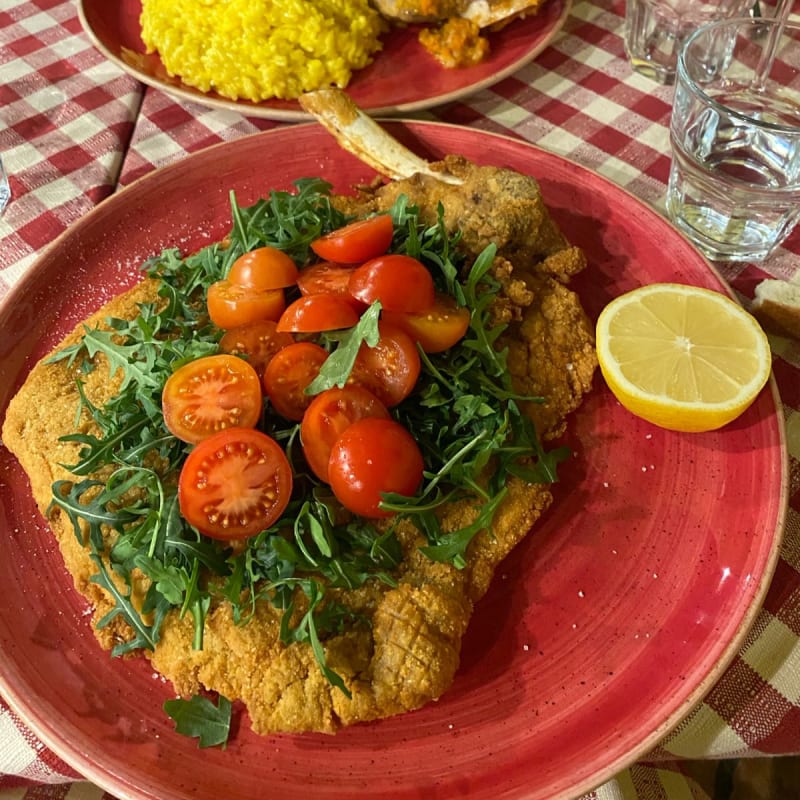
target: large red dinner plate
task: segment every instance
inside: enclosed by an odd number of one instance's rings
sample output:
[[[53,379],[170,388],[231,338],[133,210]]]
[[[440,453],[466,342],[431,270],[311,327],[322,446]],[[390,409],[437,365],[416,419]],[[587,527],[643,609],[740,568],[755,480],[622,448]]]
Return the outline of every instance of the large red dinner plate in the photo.
[[[335,736],[305,735],[254,736],[243,715],[227,748],[199,750],[194,741],[176,734],[160,706],[173,693],[142,659],[114,660],[96,646],[83,600],[77,595],[13,457],[0,447],[0,502],[3,538],[0,547],[0,690],[44,742],[87,777],[120,798],[159,800],[343,798],[540,800],[571,797],[602,782],[656,744],[710,687],[740,645],[765,591],[775,563],[786,505],[786,461],[782,422],[774,386],[768,386],[743,416],[720,432],[688,435],[658,429],[627,414],[598,379],[593,391],[572,421],[567,441],[575,455],[563,466],[552,509],[500,568],[469,629],[455,685],[438,701],[416,712],[344,730]],[[319,126],[312,124],[279,129],[213,147],[145,177],[97,207],[52,244],[0,309],[0,404],[3,408],[32,365],[87,313],[137,279],[139,262],[166,247],[193,250],[223,236],[229,228],[229,190],[245,205],[301,176],[326,176],[339,192],[372,177],[370,170],[338,147]],[[592,317],[612,296],[654,280],[684,282],[727,291],[722,279],[659,215],[607,180],[577,165],[520,141],[453,126],[392,122],[386,126],[425,157],[457,151],[479,162],[509,167],[538,177],[547,203],[571,239],[585,249],[590,265],[576,285]]]
[[[570,11],[572,0],[548,0],[537,14],[517,19],[500,29],[487,34],[491,48],[490,55],[480,64],[468,68],[444,69],[417,41],[419,26],[395,27],[382,37],[383,49],[376,54],[372,64],[355,72],[347,89],[358,106],[372,115],[410,113],[466,97],[510,75],[532,60],[547,46],[562,27]],[[141,0],[79,0],[78,9],[83,26],[97,48],[109,59],[144,83],[181,98],[215,108],[233,110],[249,116],[288,121],[310,119],[295,100],[274,99],[258,103],[231,100],[213,92],[202,92],[169,75],[157,54],[148,54],[140,36]]]

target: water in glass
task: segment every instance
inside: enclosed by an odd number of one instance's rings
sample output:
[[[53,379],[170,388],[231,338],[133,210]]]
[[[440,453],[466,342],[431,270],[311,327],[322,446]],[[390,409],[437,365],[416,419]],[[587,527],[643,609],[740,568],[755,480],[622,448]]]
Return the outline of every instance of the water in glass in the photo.
[[[744,88],[720,95],[715,99],[729,109],[743,111],[745,118],[721,112],[709,106],[676,118],[671,131],[673,160],[667,197],[667,210],[673,219],[711,258],[733,260],[760,260],[766,257],[800,219],[800,133],[791,136],[782,126],[792,126],[800,132],[800,106],[789,98],[770,98]],[[751,119],[766,123],[755,128]]]
[[[674,82],[679,49],[687,37],[702,24],[714,20],[748,13],[753,8],[753,0],[626,0],[625,35],[625,48],[632,67],[640,73],[663,84],[670,84]]]

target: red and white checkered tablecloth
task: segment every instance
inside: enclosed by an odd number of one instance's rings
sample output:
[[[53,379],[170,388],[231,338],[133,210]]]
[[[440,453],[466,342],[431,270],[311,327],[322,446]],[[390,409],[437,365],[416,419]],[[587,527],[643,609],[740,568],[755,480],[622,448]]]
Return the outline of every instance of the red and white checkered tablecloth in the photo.
[[[281,124],[176,101],[160,91],[146,88],[104,59],[81,30],[74,1],[66,0],[1,0],[0,5],[0,152],[10,177],[13,199],[0,221],[0,299],[19,280],[48,242],[119,186],[207,146]],[[562,33],[534,62],[489,89],[419,116],[519,136],[595,170],[661,210],[669,166],[668,127],[672,91],[633,73],[624,55],[621,37],[624,0],[576,0]],[[790,457],[790,506],[786,534],[775,578],[745,645],[709,695],[649,757],[586,797],[601,799],[659,800],[663,798],[708,798],[695,780],[698,760],[800,753],[800,343],[773,337],[774,369],[785,409]],[[34,737],[0,699],[0,800],[39,800],[61,798],[73,800],[114,800],[99,788],[85,782]],[[762,265],[721,266],[723,274],[746,301],[763,277],[800,280],[800,228],[774,257]]]

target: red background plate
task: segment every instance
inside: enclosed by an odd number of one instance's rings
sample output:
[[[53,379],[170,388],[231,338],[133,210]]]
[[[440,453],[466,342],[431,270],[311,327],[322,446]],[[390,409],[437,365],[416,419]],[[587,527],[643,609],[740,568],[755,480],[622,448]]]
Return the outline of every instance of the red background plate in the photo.
[[[743,640],[774,568],[786,504],[786,456],[774,385],[766,389],[742,417],[720,432],[686,435],[658,429],[625,413],[598,378],[593,392],[573,421],[568,440],[576,455],[564,465],[554,507],[500,568],[468,631],[456,683],[438,702],[414,713],[351,728],[331,738],[322,735],[256,737],[243,716],[227,749],[198,750],[194,741],[177,735],[160,707],[172,692],[143,659],[113,660],[95,644],[84,604],[75,592],[15,461],[0,447],[0,580],[4,600],[0,614],[0,690],[47,744],[84,775],[121,798],[160,800],[343,798],[447,798],[553,800],[587,790],[650,749],[709,688]],[[372,172],[338,147],[317,124],[262,133],[200,152],[141,180],[107,200],[55,241],[0,309],[0,408],[33,364],[88,312],[137,279],[138,263],[168,245],[190,251],[219,238],[229,230],[229,189],[245,204],[302,176],[326,176],[340,192]],[[687,242],[655,212],[612,183],[569,161],[519,141],[454,126],[394,122],[386,125],[425,157],[451,152],[536,175],[554,215],[574,242],[586,249],[590,264],[577,286],[591,316],[617,294],[644,283],[668,280],[726,290],[720,278]]]
[[[383,37],[383,50],[377,53],[372,64],[354,73],[347,92],[360,108],[372,114],[410,113],[464,97],[505,78],[536,57],[550,42],[563,25],[569,13],[572,0],[549,0],[537,15],[515,20],[500,30],[488,34],[491,50],[489,57],[477,66],[460,69],[445,69],[417,42],[418,27],[394,28]],[[95,45],[109,59],[144,83],[159,88],[183,99],[213,107],[234,110],[249,116],[280,120],[310,120],[296,101],[272,100],[256,103],[230,100],[213,92],[205,93],[184,84],[179,79],[170,77],[156,54],[147,55],[140,37],[141,0],[79,0],[79,12],[82,24]]]

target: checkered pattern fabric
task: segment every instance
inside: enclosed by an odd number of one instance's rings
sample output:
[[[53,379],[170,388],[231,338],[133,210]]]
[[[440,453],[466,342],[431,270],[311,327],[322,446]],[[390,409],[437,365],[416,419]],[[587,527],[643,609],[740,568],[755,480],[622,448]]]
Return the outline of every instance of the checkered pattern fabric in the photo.
[[[114,191],[133,128],[142,92],[140,85],[107,62],[85,37],[72,4],[41,1],[4,4],[0,16],[0,147],[14,200],[1,222],[0,293],[5,294],[31,263],[40,250],[80,216]]]
[[[23,724],[12,711],[3,706],[0,716],[0,777],[0,788],[17,785],[62,784],[81,778],[42,744]]]
[[[279,125],[172,99],[166,94],[143,86],[106,61],[82,32],[74,3],[67,0],[5,0],[0,6],[0,151],[10,178],[13,200],[0,220],[0,299],[19,280],[45,245],[118,187],[207,146]],[[668,127],[672,91],[631,72],[621,41],[624,0],[576,0],[562,33],[535,61],[510,77],[466,99],[436,108],[418,116],[501,133],[512,133],[599,172],[661,211],[669,166]],[[774,371],[784,403],[791,460],[789,517],[780,562],[764,605],[740,653],[704,701],[647,758],[581,800],[708,800],[695,774],[699,760],[800,753],[800,343],[773,337]],[[31,734],[0,698],[0,800],[44,800],[114,800],[102,790],[85,782]],[[800,233],[799,229],[767,265],[728,265],[721,270],[745,303],[763,277],[800,280]]]

